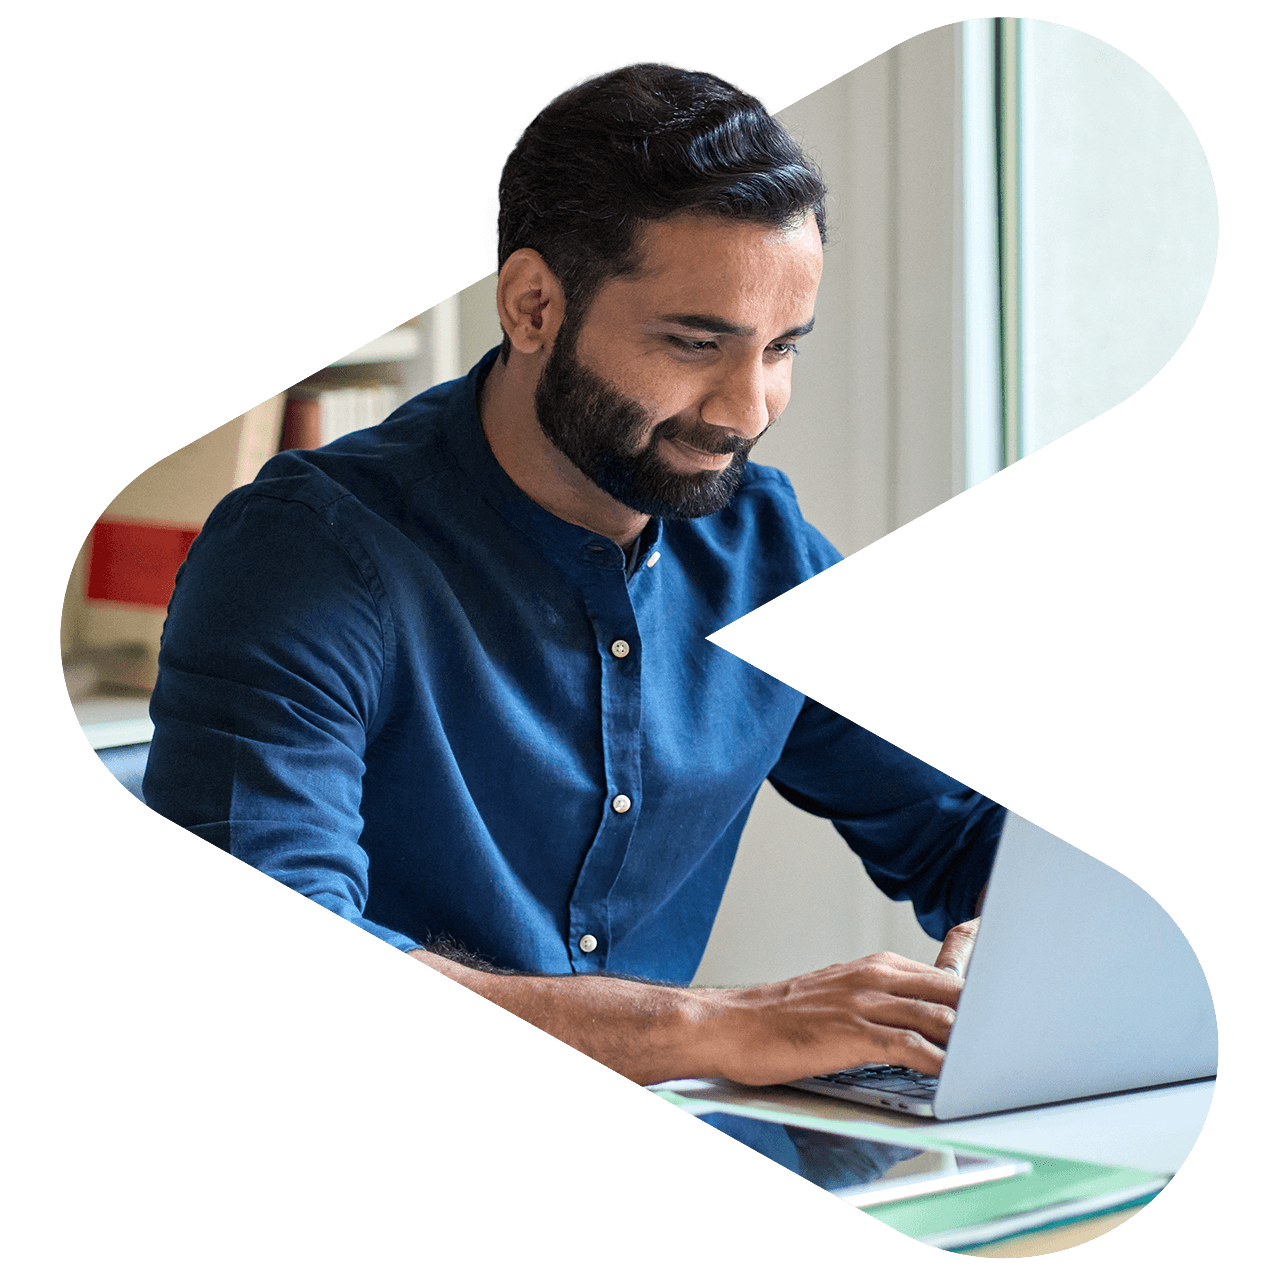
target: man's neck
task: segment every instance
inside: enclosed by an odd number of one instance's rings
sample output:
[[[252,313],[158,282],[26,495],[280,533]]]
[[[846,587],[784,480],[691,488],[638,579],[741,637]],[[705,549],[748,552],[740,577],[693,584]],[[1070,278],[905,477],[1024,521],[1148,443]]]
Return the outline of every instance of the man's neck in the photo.
[[[530,498],[557,517],[608,538],[625,547],[635,541],[650,519],[624,506],[597,487],[552,444],[538,422],[533,402],[542,362],[514,351],[506,363],[499,356],[481,386],[478,407],[485,436],[497,461],[509,478]]]

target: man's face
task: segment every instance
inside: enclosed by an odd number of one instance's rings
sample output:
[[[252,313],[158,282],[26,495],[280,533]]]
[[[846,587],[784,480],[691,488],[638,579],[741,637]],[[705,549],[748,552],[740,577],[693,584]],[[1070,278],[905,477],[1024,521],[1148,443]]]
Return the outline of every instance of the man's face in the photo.
[[[720,510],[735,493],[749,450],[787,405],[796,339],[810,328],[822,262],[821,240],[813,217],[785,232],[752,223],[716,217],[681,215],[645,227],[638,241],[643,263],[638,274],[609,280],[598,290],[578,328],[563,327],[538,383],[534,407],[545,434],[597,486],[630,510],[661,517],[692,518]]]

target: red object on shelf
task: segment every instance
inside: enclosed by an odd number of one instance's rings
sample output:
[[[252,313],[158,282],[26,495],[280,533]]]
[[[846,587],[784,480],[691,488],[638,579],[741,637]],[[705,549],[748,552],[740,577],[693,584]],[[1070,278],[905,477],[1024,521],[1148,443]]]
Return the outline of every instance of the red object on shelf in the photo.
[[[159,609],[166,608],[173,590],[175,577],[200,527],[107,519],[95,524],[92,531],[85,593],[88,600]]]
[[[319,400],[312,399],[289,399],[285,406],[280,447],[281,451],[300,449],[307,450],[319,448],[322,443],[321,412]]]

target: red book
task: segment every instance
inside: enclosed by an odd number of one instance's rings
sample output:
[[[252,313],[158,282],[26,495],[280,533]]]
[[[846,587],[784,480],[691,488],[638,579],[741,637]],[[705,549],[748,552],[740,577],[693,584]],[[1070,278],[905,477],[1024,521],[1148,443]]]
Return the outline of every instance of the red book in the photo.
[[[318,399],[291,399],[286,403],[280,448],[284,450],[297,449],[316,449],[323,443],[321,424],[321,408]]]
[[[123,520],[104,519],[94,525],[91,535],[85,594],[87,600],[165,610],[172,594],[176,574],[199,531],[199,527]]]

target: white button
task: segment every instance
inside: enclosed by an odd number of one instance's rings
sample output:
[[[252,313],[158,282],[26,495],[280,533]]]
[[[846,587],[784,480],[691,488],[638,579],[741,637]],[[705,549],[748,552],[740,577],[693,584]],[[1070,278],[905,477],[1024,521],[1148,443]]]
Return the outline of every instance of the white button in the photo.
[[[620,794],[613,799],[612,803],[612,807],[614,811],[620,814],[626,813],[630,808],[632,803],[629,797],[624,794]]]
[[[620,659],[625,658],[630,653],[630,648],[629,643],[622,639],[618,639],[613,642],[610,648],[614,657]]]
[[[653,567],[659,560],[661,553],[656,551],[646,560],[646,567]]]
[[[579,948],[584,953],[590,953],[594,951],[598,945],[597,940],[592,934],[584,934],[579,941]]]

